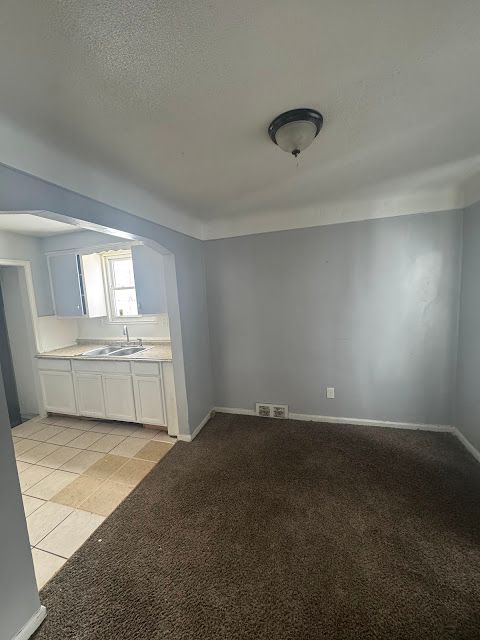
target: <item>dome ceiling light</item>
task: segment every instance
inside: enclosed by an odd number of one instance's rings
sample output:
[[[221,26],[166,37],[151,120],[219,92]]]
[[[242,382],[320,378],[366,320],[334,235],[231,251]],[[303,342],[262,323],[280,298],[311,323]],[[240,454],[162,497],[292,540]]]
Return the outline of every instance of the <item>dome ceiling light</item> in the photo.
[[[269,126],[268,131],[271,140],[283,150],[297,157],[300,153],[310,145],[318,134],[323,124],[323,117],[318,111],[308,108],[300,108],[285,112],[279,115],[273,120]]]

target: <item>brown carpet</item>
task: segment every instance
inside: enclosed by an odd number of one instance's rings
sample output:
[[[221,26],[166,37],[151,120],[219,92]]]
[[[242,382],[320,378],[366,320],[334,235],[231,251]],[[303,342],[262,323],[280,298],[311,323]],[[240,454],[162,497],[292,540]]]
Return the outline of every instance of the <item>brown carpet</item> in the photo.
[[[480,639],[480,466],[451,435],[353,426],[324,425],[218,414],[192,444],[178,443],[40,593],[49,613],[35,640],[207,640],[304,640],[335,639],[374,640]]]

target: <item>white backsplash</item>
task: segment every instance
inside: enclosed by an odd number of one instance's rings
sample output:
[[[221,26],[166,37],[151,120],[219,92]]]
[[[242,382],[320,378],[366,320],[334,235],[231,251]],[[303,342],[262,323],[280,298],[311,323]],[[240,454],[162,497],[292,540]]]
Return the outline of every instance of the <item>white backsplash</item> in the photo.
[[[78,338],[83,340],[88,339],[103,339],[112,340],[123,338],[122,324],[108,322],[103,318],[82,318],[77,320],[78,328]],[[167,313],[151,317],[151,321],[128,322],[129,338],[169,339],[170,335],[168,317]]]
[[[37,332],[38,332],[40,352],[44,352],[71,345],[76,342],[78,335],[77,319],[64,319],[53,316],[43,316],[37,318]]]
[[[44,316],[37,319],[37,327],[40,352],[44,352],[72,345],[79,339],[97,339],[114,340],[123,338],[122,324],[110,323],[103,318],[75,318],[69,319],[52,316]],[[129,334],[131,339],[140,338],[170,340],[168,314],[157,315],[153,321],[133,322],[128,322]]]

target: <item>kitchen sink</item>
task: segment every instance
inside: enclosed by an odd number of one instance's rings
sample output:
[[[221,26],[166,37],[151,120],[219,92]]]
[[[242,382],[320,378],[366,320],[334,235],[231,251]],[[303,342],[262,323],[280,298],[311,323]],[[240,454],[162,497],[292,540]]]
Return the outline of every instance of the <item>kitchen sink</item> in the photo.
[[[131,347],[125,347],[121,348],[116,351],[109,354],[109,355],[116,356],[126,356],[135,354],[146,350],[146,347],[140,346],[135,346]]]
[[[111,345],[107,345],[90,350],[81,354],[82,356],[93,357],[103,356],[107,356],[113,352],[117,351],[122,347]]]
[[[146,350],[146,347],[142,346],[138,346],[122,347],[118,345],[111,345],[109,346],[104,346],[85,352],[80,355],[88,357],[116,356],[126,356],[135,354]]]

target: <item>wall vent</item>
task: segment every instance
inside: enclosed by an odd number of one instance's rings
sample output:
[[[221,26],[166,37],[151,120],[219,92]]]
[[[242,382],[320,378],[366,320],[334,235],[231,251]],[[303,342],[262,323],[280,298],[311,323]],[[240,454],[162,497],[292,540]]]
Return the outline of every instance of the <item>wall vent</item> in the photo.
[[[258,416],[265,417],[272,417],[272,405],[264,403],[256,403],[256,413]]]
[[[282,419],[288,418],[288,405],[273,405],[273,410],[272,414],[274,418],[278,418]]]
[[[288,418],[288,405],[283,405],[267,403],[256,403],[256,415],[263,417],[270,417],[280,419],[284,418]]]

